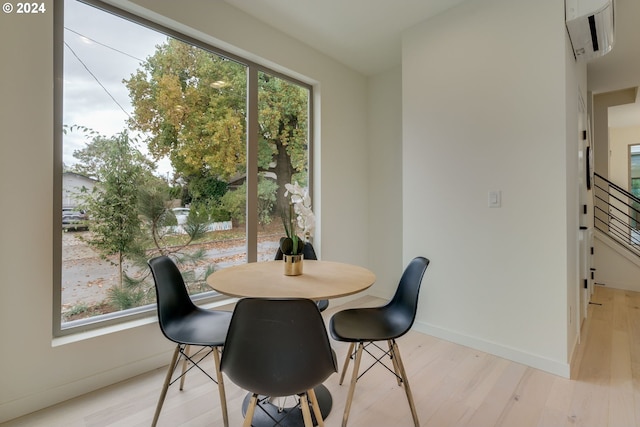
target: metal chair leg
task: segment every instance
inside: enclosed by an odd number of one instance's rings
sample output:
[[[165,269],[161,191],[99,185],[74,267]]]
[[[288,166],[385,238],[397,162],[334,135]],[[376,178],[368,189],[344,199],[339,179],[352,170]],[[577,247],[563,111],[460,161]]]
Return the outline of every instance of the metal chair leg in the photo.
[[[399,349],[395,340],[392,340],[392,348],[393,356],[401,373],[402,379],[410,408],[412,415],[415,427],[419,427],[419,422],[411,390],[406,372],[400,354]]]
[[[228,419],[228,415],[226,401],[226,396],[223,377],[220,368],[220,358],[219,349],[217,346],[213,351],[214,360],[217,379],[218,388],[220,397],[221,406],[223,418],[223,423],[224,427],[228,427],[229,423]]]
[[[251,397],[249,402],[245,416],[245,421],[244,419],[243,427],[251,427],[251,425],[253,418],[257,402],[258,395],[254,393]]]
[[[349,346],[342,371],[339,383],[339,385],[342,385],[344,380],[345,375],[351,358],[353,353],[354,344],[352,341]]]
[[[307,391],[313,411],[315,417],[317,422],[318,427],[324,427],[324,423],[319,405],[314,389],[311,389]]]
[[[152,427],[155,427],[157,423],[167,392],[171,378],[176,367],[176,361],[177,361],[180,349],[180,345],[177,345],[174,351],[171,362],[168,369],[160,396],[157,404],[156,409],[152,423]]]
[[[361,362],[364,345],[362,342],[359,342],[357,347],[356,356],[354,362],[352,377],[348,394],[344,412],[343,416],[342,427],[346,427],[354,393],[357,380],[358,380],[358,375],[360,363]]]

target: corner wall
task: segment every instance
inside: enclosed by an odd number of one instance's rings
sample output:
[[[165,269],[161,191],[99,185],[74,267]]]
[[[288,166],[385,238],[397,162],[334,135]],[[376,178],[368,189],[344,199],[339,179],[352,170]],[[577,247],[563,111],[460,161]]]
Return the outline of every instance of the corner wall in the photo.
[[[609,137],[608,114],[608,108],[612,106],[634,103],[636,98],[637,88],[634,87],[626,89],[598,94],[593,95],[593,133],[594,155],[594,171],[604,177],[609,179],[610,170],[609,159]]]
[[[391,70],[369,78],[368,85],[368,100],[369,108],[368,115],[369,205],[369,238],[370,244],[369,259],[370,265],[383,267],[377,274],[376,282],[370,289],[370,293],[385,299],[390,298],[395,290],[404,269],[403,261],[402,188],[402,71],[400,66]],[[412,254],[417,256],[422,254]]]

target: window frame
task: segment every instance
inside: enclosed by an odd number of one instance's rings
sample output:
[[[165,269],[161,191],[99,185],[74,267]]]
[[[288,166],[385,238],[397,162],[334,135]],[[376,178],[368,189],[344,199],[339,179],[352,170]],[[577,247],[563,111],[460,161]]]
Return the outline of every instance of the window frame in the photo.
[[[303,87],[309,91],[308,116],[308,181],[310,194],[313,194],[314,134],[314,99],[313,85],[249,59],[243,57],[178,31],[167,26],[98,0],[75,0],[140,25],[162,33],[168,36],[237,62],[247,67],[247,112],[246,121],[247,171],[246,228],[247,262],[257,262],[258,212],[257,188],[258,184],[258,162],[257,153],[259,128],[258,115],[258,72],[264,72]],[[64,1],[59,1],[54,4],[54,62],[54,88],[53,199],[53,338],[62,337],[155,316],[156,305],[152,304],[80,320],[62,323],[62,229],[61,225],[62,199],[63,143],[64,16]],[[217,304],[229,298],[214,291],[194,296],[194,301],[198,304]]]

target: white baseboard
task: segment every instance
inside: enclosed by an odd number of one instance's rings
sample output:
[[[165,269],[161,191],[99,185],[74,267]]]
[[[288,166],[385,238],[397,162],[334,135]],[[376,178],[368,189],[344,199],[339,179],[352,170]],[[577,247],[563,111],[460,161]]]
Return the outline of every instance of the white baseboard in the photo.
[[[129,363],[123,366],[93,375],[52,389],[42,390],[0,405],[0,424],[2,423],[59,403],[131,378],[144,373],[167,365],[171,358],[173,350],[161,353],[152,357]]]
[[[472,348],[500,357],[560,376],[566,378],[570,378],[570,365],[531,354],[516,349],[462,334],[422,322],[415,321],[414,325],[414,329],[418,331],[441,339]]]

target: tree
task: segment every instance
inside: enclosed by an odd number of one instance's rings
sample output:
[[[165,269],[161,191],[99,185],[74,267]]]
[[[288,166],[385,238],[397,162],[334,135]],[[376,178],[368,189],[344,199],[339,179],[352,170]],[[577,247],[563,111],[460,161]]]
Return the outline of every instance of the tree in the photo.
[[[196,240],[204,235],[209,222],[208,213],[201,210],[191,209],[187,222],[183,227],[186,234],[186,239],[178,243],[174,241],[170,243],[166,239],[168,235],[173,235],[172,226],[177,226],[176,217],[168,207],[171,199],[169,186],[162,180],[155,178],[139,189],[138,198],[138,210],[143,228],[143,233],[146,238],[151,240],[154,254],[167,255],[180,253]],[[147,257],[141,260],[146,265]]]
[[[117,135],[110,137],[103,136],[97,132],[85,127],[79,126],[66,127],[65,130],[71,132],[75,130],[82,131],[91,141],[81,149],[73,151],[73,157],[79,161],[69,169],[72,171],[99,181],[104,181],[108,174],[112,173],[115,157],[121,156],[120,160],[138,166],[148,177],[155,169],[155,164],[151,161],[131,144],[128,133],[124,131]]]
[[[131,128],[143,131],[148,135],[147,142],[151,154],[157,158],[168,156],[177,174],[187,179],[193,176],[204,175],[227,177],[243,172],[246,163],[245,148],[245,123],[246,75],[244,66],[174,39],[169,39],[166,43],[158,47],[156,52],[142,64],[142,68],[125,81],[134,107],[134,112],[129,124]]]
[[[111,261],[118,269],[118,285],[108,290],[109,302],[120,309],[135,307],[152,301],[155,295],[149,282],[149,270],[146,263],[150,256],[161,254],[173,256],[179,264],[200,262],[205,256],[204,250],[181,253],[193,242],[204,235],[209,220],[208,213],[193,210],[183,228],[186,232],[186,239],[176,239],[176,235],[168,236],[172,225],[176,225],[176,219],[169,207],[175,191],[162,179],[153,175],[156,166],[143,154],[134,147],[126,131],[109,138],[82,126],[65,127],[65,132],[80,130],[90,139],[84,148],[75,151],[73,156],[80,161],[74,165],[73,170],[96,179],[99,183],[93,190],[82,194],[82,207],[89,214],[91,234],[84,240],[97,250],[104,260],[114,256],[116,261]],[[129,276],[124,269],[125,260],[134,267],[135,277]],[[193,276],[194,287],[202,289],[203,281]],[[170,241],[165,237],[173,237]]]
[[[263,226],[269,224],[272,219],[271,215],[276,200],[275,195],[276,185],[272,180],[259,176],[258,183],[258,223]],[[244,183],[235,190],[229,191],[221,198],[221,205],[224,210],[230,213],[231,217],[237,224],[245,222],[246,204],[246,183]]]
[[[146,133],[149,150],[156,159],[168,155],[176,173],[188,183],[192,180],[211,178],[228,180],[232,177],[246,173],[246,69],[243,65],[174,39],[170,39],[159,47],[125,83],[130,93],[134,111],[129,127]],[[277,204],[283,201],[284,185],[295,179],[305,186],[306,182],[308,135],[309,90],[260,71],[259,76],[259,112],[258,116],[260,132],[258,162],[259,170],[275,174],[278,186]],[[295,177],[297,173],[305,176]]]
[[[217,202],[227,191],[228,187],[227,183],[211,176],[195,176],[189,181],[187,196],[183,198],[183,203],[202,203]]]
[[[259,80],[259,123],[261,135],[261,141],[259,155],[259,166],[261,170],[274,173],[278,187],[276,205],[278,212],[287,207],[288,202],[284,196],[285,185],[296,181],[303,186],[308,186],[308,122],[309,94],[308,89],[262,72],[258,74]],[[271,158],[264,153],[272,153]]]
[[[86,241],[98,250],[104,259],[115,254],[120,287],[122,287],[124,275],[124,261],[127,256],[139,256],[144,253],[141,243],[140,221],[138,214],[138,190],[144,182],[145,172],[149,172],[143,155],[132,147],[127,133],[123,132],[110,138],[97,136],[81,150],[74,152],[74,157],[88,162],[78,168],[89,175],[99,180],[99,184],[89,193],[83,195],[83,207],[87,212],[91,221],[91,235]]]

